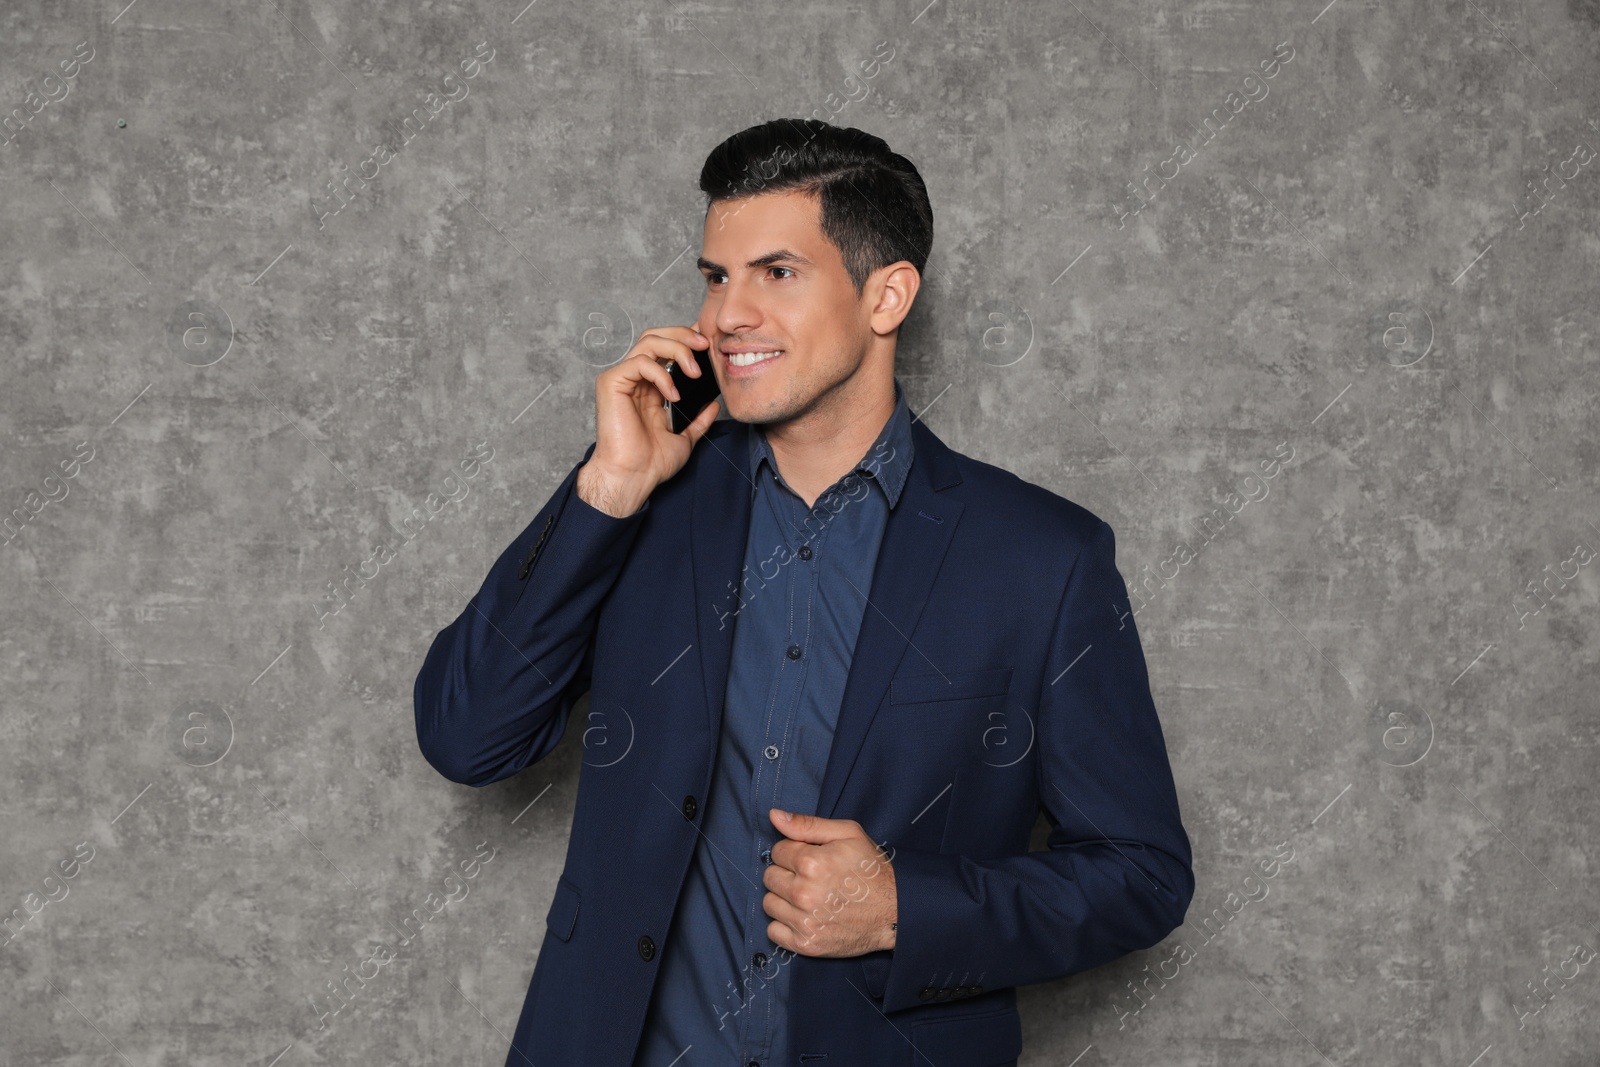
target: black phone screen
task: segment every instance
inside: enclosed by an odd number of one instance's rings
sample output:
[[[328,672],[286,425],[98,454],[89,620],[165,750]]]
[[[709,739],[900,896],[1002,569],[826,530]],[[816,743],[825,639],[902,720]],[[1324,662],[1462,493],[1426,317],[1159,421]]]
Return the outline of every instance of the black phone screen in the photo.
[[[666,404],[671,418],[671,428],[674,433],[682,433],[694,419],[714,400],[720,396],[720,386],[707,356],[702,355],[696,361],[702,372],[699,377],[690,377],[674,359],[668,366],[669,373],[680,394],[680,400],[675,403],[669,399]]]

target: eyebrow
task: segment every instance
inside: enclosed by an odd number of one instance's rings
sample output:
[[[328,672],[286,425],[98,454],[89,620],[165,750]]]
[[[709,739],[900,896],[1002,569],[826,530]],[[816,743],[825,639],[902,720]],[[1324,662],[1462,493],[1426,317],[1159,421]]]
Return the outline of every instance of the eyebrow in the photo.
[[[778,249],[750,261],[745,266],[752,269],[766,267],[785,260],[806,266],[812,266],[811,260],[787,249]],[[701,257],[697,257],[697,266],[702,272],[726,273],[726,268]]]

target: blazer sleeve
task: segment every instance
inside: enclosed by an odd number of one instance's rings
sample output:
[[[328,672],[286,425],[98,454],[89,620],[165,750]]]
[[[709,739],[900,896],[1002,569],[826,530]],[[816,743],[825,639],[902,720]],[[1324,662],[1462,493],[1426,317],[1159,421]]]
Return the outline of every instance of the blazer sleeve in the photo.
[[[572,706],[590,687],[597,616],[648,513],[650,500],[630,516],[615,518],[589,505],[574,491],[578,472],[595,450],[592,443],[546,504],[492,566],[479,591],[455,620],[436,634],[414,684],[414,708],[418,742],[425,760],[451,782],[482,787],[510,776],[549,755],[560,744]]]
[[[1037,724],[1039,795],[1050,826],[1047,850],[986,860],[903,848],[889,852],[898,902],[896,946],[863,960],[868,991],[887,1013],[930,1000],[932,990],[966,980],[973,992],[1049,981],[1082,971],[1158,943],[1182,923],[1194,892],[1191,845],[1181,820],[1166,748],[1150,691],[1144,656],[1115,559],[1114,533],[1103,520],[1074,562],[1051,635]]]

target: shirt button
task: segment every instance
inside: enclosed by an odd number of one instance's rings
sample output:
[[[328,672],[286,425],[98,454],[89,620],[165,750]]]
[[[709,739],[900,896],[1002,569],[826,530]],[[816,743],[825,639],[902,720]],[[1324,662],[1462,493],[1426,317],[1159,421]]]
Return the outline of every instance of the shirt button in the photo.
[[[760,855],[764,863],[769,864],[772,862],[771,849],[764,849]]]
[[[799,645],[791,645],[787,650],[787,656],[792,660],[796,660],[800,658],[803,653]]]
[[[803,560],[808,560],[812,558],[813,553],[810,545],[802,545],[798,550],[797,555]]]
[[[759,969],[764,966],[768,959],[765,953],[757,951],[752,959],[753,966]]]
[[[779,751],[776,745],[769,745],[763,750],[764,754],[769,760],[777,758]]]

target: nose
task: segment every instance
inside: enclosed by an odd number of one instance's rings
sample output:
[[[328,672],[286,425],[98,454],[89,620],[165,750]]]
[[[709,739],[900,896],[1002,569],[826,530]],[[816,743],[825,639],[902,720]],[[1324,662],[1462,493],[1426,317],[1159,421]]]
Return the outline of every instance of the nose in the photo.
[[[712,320],[716,333],[710,333],[702,329],[708,336],[746,334],[758,328],[763,319],[753,288],[744,286],[730,278],[720,294],[713,298],[717,301],[712,314]]]

